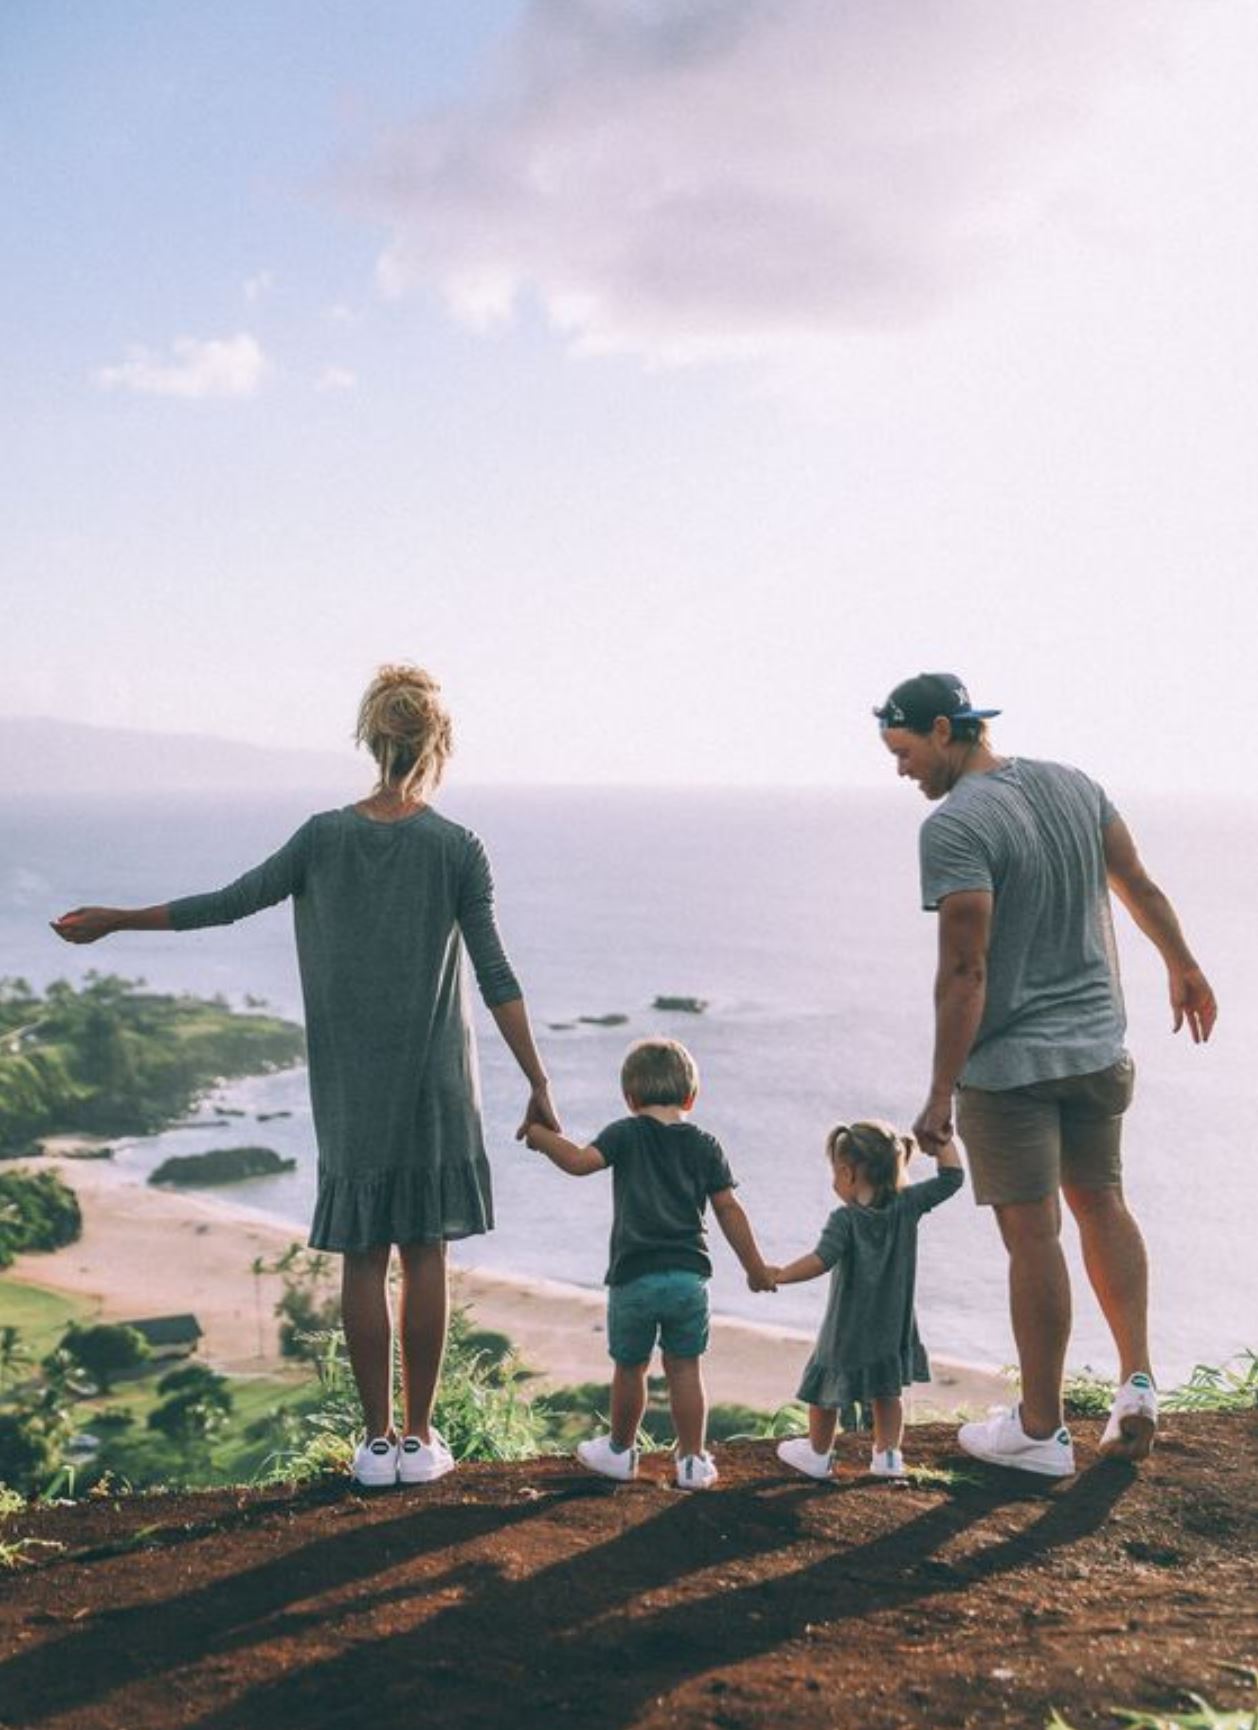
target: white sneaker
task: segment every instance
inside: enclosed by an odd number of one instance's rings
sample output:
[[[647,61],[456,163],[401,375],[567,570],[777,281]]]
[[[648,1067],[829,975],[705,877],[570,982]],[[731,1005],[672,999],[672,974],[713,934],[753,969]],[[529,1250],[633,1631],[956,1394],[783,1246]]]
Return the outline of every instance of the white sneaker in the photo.
[[[871,1475],[882,1479],[901,1480],[907,1476],[901,1449],[875,1449],[871,1454],[870,1469]]]
[[[638,1450],[634,1448],[619,1450],[614,1449],[610,1435],[604,1435],[579,1442],[576,1451],[577,1457],[588,1468],[604,1476],[621,1481],[630,1481],[636,1477],[638,1468]]]
[[[959,1445],[971,1456],[989,1463],[1052,1477],[1070,1476],[1075,1472],[1074,1452],[1069,1432],[1064,1426],[1047,1438],[1031,1438],[1025,1432],[1020,1418],[1019,1407],[996,1409],[988,1419],[964,1424],[958,1432]]]
[[[401,1440],[398,1459],[398,1481],[403,1484],[412,1484],[433,1482],[453,1470],[456,1464],[452,1453],[438,1430],[430,1425],[430,1439],[427,1444],[417,1435],[406,1435]]]
[[[1118,1388],[1099,1446],[1101,1456],[1135,1461],[1146,1458],[1152,1449],[1158,1418],[1157,1394],[1150,1377],[1139,1371]]]
[[[398,1446],[385,1436],[366,1440],[357,1447],[351,1463],[350,1474],[353,1481],[362,1487],[371,1488],[391,1487],[398,1482]]]
[[[795,1470],[814,1479],[827,1479],[832,1476],[832,1451],[818,1452],[813,1449],[807,1436],[798,1436],[784,1440],[778,1444],[776,1451],[778,1458]]]
[[[719,1478],[718,1469],[710,1454],[706,1452],[677,1457],[676,1480],[678,1488],[685,1490],[704,1490],[710,1488]]]

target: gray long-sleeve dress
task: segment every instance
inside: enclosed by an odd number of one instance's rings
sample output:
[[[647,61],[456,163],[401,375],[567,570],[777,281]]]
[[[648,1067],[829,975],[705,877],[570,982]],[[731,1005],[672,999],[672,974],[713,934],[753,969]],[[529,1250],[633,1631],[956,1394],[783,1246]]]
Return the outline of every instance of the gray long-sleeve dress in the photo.
[[[814,1350],[806,1364],[797,1397],[806,1403],[847,1412],[857,1402],[864,1404],[877,1397],[898,1397],[905,1386],[930,1380],[928,1361],[919,1335],[914,1307],[918,1225],[923,1215],[959,1191],[964,1181],[960,1168],[941,1167],[932,1178],[903,1188],[884,1207],[840,1206],[831,1213],[814,1252],[831,1272],[828,1301]]]
[[[479,1080],[462,957],[466,945],[484,1002],[492,1007],[522,996],[497,932],[489,860],[477,836],[426,807],[409,818],[381,824],[348,807],[311,816],[277,853],[221,891],[172,901],[169,914],[175,930],[228,924],[291,896],[305,1009],[310,1088],[319,1159],[318,1192],[309,1242],[313,1248],[352,1252],[383,1244],[454,1239],[489,1231],[493,1224],[491,1184],[481,1125]]]

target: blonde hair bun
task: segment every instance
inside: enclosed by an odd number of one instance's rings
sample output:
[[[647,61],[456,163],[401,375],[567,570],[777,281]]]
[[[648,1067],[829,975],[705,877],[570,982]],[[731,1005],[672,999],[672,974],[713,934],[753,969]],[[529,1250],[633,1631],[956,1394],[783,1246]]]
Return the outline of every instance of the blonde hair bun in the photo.
[[[382,665],[361,699],[356,730],[356,742],[367,747],[378,765],[380,789],[394,791],[405,797],[418,797],[432,791],[439,784],[453,747],[452,719],[441,697],[441,685],[428,671],[409,662]]]

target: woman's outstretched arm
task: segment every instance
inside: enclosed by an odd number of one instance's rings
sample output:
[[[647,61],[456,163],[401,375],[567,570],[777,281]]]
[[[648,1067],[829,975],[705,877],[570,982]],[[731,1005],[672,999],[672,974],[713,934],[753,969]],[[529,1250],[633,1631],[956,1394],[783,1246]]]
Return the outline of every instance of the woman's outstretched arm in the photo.
[[[68,912],[51,922],[51,928],[65,941],[76,944],[89,944],[120,930],[172,930],[168,902],[141,909],[123,909],[99,907],[81,907]]]
[[[301,891],[310,825],[306,824],[269,858],[221,890],[140,909],[85,907],[73,910],[51,922],[53,930],[66,941],[85,945],[122,930],[180,930],[232,923]]]

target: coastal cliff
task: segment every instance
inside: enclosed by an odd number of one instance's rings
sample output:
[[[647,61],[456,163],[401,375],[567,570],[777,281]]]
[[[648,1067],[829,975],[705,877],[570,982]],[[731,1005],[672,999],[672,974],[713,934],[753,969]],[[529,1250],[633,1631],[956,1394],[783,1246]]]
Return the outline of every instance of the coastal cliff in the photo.
[[[0,1690],[5,1724],[88,1730],[331,1730],[379,1719],[470,1727],[722,1730],[943,1730],[1044,1730],[1055,1709],[1073,1730],[1116,1727],[1118,1705],[1166,1714],[1189,1687],[1227,1706],[1253,1706],[1244,1677],[1225,1667],[1257,1661],[1258,1413],[1177,1416],[1144,1469],[1097,1462],[1098,1421],[1079,1422],[1080,1477],[1058,1484],[966,1466],[949,1427],[926,1425],[913,1433],[918,1480],[898,1489],[866,1479],[861,1438],[842,1438],[837,1482],[818,1486],[785,1473],[767,1442],[723,1447],[719,1488],[689,1497],[666,1487],[667,1455],[648,1457],[641,1482],[613,1488],[561,1458],[466,1466],[424,1491],[365,1494],[338,1482],[309,1489],[109,1498],[27,1510],[5,1521],[4,1538],[28,1543],[0,1601]]]

